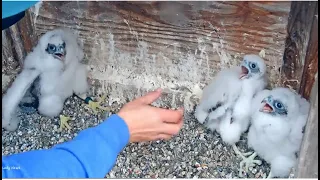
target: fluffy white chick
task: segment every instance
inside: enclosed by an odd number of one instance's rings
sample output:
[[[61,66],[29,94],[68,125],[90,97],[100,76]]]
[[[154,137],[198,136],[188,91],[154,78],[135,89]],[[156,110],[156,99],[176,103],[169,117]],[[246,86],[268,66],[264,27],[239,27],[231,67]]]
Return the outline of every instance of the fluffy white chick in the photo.
[[[31,85],[34,80],[39,76],[40,72],[39,70],[33,69],[24,69],[16,78],[15,80],[5,94],[2,99],[2,128],[3,128],[9,131],[13,131],[17,129],[19,123],[19,119],[16,115],[16,109],[20,101]]]
[[[240,67],[234,67],[229,69],[224,69],[217,74],[214,78],[210,84],[203,89],[203,93],[199,104],[195,110],[195,117],[201,124],[205,124],[208,128],[214,131],[218,129],[221,117],[225,115],[227,109],[231,108],[234,103],[239,95],[239,91],[241,88],[241,82],[239,78],[241,73]]]
[[[248,135],[248,146],[254,149],[255,153],[249,157],[247,163],[253,160],[257,154],[271,164],[271,171],[268,178],[277,177],[285,177],[289,176],[291,168],[295,166],[297,159],[296,155],[299,151],[303,136],[303,130],[306,123],[310,107],[309,103],[299,95],[287,88],[276,88],[271,91],[262,93],[255,98],[251,124]]]
[[[82,49],[77,40],[77,36],[69,30],[65,29],[59,29],[54,31],[47,41],[45,41],[47,45],[45,49],[45,51],[50,58],[56,58],[54,59],[62,64],[61,68],[52,68],[47,70],[41,74],[40,79],[41,93],[39,107],[39,112],[44,115],[51,117],[57,116],[62,110],[65,99],[71,96],[74,92],[78,94],[84,93],[88,90],[87,73],[86,66],[80,63],[84,56]]]
[[[266,78],[266,66],[263,59],[256,55],[245,55],[240,66],[241,66],[241,73],[239,77],[241,81],[241,89],[237,89],[239,92],[238,98],[233,105],[233,107],[229,109],[229,116],[222,117],[219,129],[220,133],[223,140],[228,144],[233,145],[240,140],[241,134],[247,130],[249,126],[250,121],[251,109],[251,103],[253,98],[256,93],[262,90],[266,87],[267,83]],[[240,151],[235,151],[238,153]]]
[[[204,88],[201,100],[195,111],[195,116],[200,123],[208,122],[205,124],[212,130],[221,130],[220,125],[220,119],[227,119],[231,120],[231,116],[235,116],[232,114],[236,114],[236,116],[241,116],[247,117],[251,108],[250,105],[251,100],[254,94],[265,87],[266,83],[265,75],[266,69],[265,63],[259,56],[255,55],[245,55],[240,66],[222,70],[217,75],[209,85]],[[226,116],[226,112],[228,112],[229,116]],[[245,123],[244,127],[246,127],[248,123]],[[234,144],[231,140],[229,144]],[[240,128],[245,129],[247,128]]]
[[[238,155],[245,158],[246,154],[242,154],[234,144],[240,140],[241,134],[247,130],[249,126],[251,111],[251,102],[254,95],[266,87],[267,81],[266,76],[266,66],[263,59],[256,55],[250,55],[245,55],[240,66],[235,68],[221,71],[215,78],[211,84],[210,84],[204,89],[203,96],[199,105],[196,109],[195,116],[201,124],[207,121],[206,126],[212,130],[217,130],[224,142],[230,144]]]
[[[242,87],[239,91],[239,95],[237,99],[232,108],[229,109],[227,115],[221,118],[221,121],[219,127],[219,132],[221,136],[222,140],[230,145],[232,145],[233,149],[237,155],[244,159],[250,153],[241,153],[238,149],[235,143],[239,141],[242,134],[247,131],[250,123],[250,119],[252,106],[252,102],[253,98],[257,93],[265,88],[267,84],[266,73],[266,66],[264,60],[260,57],[256,55],[245,55],[241,64],[241,68],[242,72],[240,76]],[[242,166],[240,166],[239,177],[243,176],[241,170]],[[261,164],[261,161],[251,161],[254,163]]]
[[[254,152],[241,153],[237,148],[233,147],[235,152],[242,158],[242,161],[240,162],[239,175],[241,177],[243,177],[243,167],[245,164],[245,172],[247,172],[248,171],[250,166],[254,166],[256,164],[261,165],[262,163],[262,161],[253,159],[257,156],[257,154],[256,152],[252,153]],[[271,91],[267,89],[265,89],[255,94],[255,95],[252,100],[251,106],[250,119],[251,121],[251,118],[252,114],[260,109],[260,106],[261,102],[264,98],[269,96]],[[247,157],[248,156],[250,157]]]
[[[24,62],[24,65],[22,71],[18,76],[11,87],[7,91],[2,100],[3,109],[2,118],[3,125],[2,127],[10,131],[14,131],[18,126],[20,120],[15,115],[17,106],[27,90],[38,76],[40,76],[40,80],[38,86],[40,86],[40,93],[38,110],[40,114],[51,117],[57,116],[62,110],[65,99],[70,96],[75,92],[80,94],[84,93],[88,90],[87,73],[86,67],[80,63],[84,56],[82,48],[78,42],[74,33],[68,29],[58,29],[47,32],[43,35],[36,46],[31,53],[28,54]]]

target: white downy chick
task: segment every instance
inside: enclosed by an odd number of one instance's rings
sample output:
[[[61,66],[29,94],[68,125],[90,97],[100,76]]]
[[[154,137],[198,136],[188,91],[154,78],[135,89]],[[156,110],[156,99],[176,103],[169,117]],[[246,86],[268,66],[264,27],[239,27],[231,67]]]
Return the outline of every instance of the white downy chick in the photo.
[[[241,153],[236,147],[237,146],[233,146],[234,150],[237,154],[239,156],[243,159],[242,160],[240,163],[239,173],[239,177],[243,177],[243,168],[245,165],[245,172],[248,172],[250,166],[254,166],[256,164],[261,165],[262,163],[262,161],[253,159],[257,156],[257,154],[256,152],[252,153],[254,152]],[[252,100],[251,106],[250,119],[251,121],[252,115],[252,114],[260,109],[260,105],[262,100],[266,97],[269,96],[271,91],[267,89],[265,89],[255,94],[255,95]]]
[[[252,117],[252,124],[249,130],[248,137],[248,146],[254,149],[255,153],[249,159],[248,163],[253,160],[256,155],[258,155],[269,163],[271,164],[271,171],[268,178],[277,177],[282,177],[280,178],[288,177],[290,172],[291,168],[295,166],[297,161],[297,157],[296,155],[299,151],[303,136],[305,126],[308,116],[310,106],[309,102],[294,92],[287,88],[276,88],[271,91],[263,93],[256,97]]]
[[[85,93],[88,89],[87,74],[86,66],[80,63],[84,56],[82,48],[78,42],[76,35],[69,30],[65,29],[59,29],[50,37],[49,42],[52,43],[47,43],[47,47],[45,50],[49,56],[52,56],[58,60],[63,64],[62,68],[59,68],[48,70],[41,74],[40,79],[41,93],[39,105],[39,112],[44,115],[51,117],[57,116],[62,110],[65,99],[69,97],[74,93],[79,94]],[[62,56],[56,56],[56,54],[62,54]]]
[[[34,49],[26,57],[22,71],[7,91],[2,100],[2,127],[9,131],[13,131],[17,129],[20,120],[15,115],[18,105],[24,95],[36,78],[40,75],[40,80],[38,86],[40,86],[39,109],[40,114],[51,117],[58,116],[62,109],[65,99],[73,94],[73,92],[80,93],[84,93],[88,90],[87,73],[86,66],[80,63],[84,56],[81,45],[78,43],[77,38],[71,30],[67,29],[57,29],[48,32],[43,35]]]
[[[39,76],[40,73],[41,72],[35,69],[24,69],[16,78],[5,94],[2,99],[2,128],[3,128],[9,131],[13,131],[17,129],[18,128],[19,120],[16,114],[16,109],[20,101],[31,85],[35,79]]]
[[[241,66],[242,73],[240,75],[241,85],[241,89],[238,89],[239,95],[236,101],[233,106],[233,108],[229,109],[229,116],[222,117],[219,129],[219,131],[223,141],[231,145],[233,145],[240,140],[241,134],[248,130],[249,125],[250,121],[251,109],[251,105],[254,95],[265,88],[267,84],[266,76],[266,67],[265,63],[263,59],[257,55],[246,55],[243,59]]]
[[[227,115],[221,118],[219,130],[222,140],[232,146],[235,153],[243,159],[246,159],[246,156],[253,153],[241,153],[237,147],[235,143],[239,141],[242,134],[243,133],[248,130],[250,122],[250,118],[252,111],[252,102],[253,98],[258,92],[263,90],[267,86],[266,69],[266,65],[263,59],[256,55],[246,55],[243,59],[241,66],[242,74],[241,72],[240,78],[242,83],[242,87],[240,91],[239,96],[234,105],[233,108],[229,109]],[[239,176],[242,177],[242,168],[243,162],[241,162],[240,167]],[[261,164],[261,161],[252,161],[252,163]]]
[[[225,69],[219,72],[210,84],[204,88],[202,97],[200,103],[197,107],[195,111],[195,116],[200,123],[204,123],[208,128],[212,130],[217,130],[219,133],[221,129],[220,124],[221,119],[227,119],[231,120],[233,113],[234,109],[237,116],[241,116],[247,117],[248,112],[247,112],[250,107],[250,101],[253,95],[261,89],[265,88],[266,82],[265,77],[266,67],[263,60],[259,56],[255,55],[246,55],[240,67],[234,67],[229,69]],[[246,124],[242,126],[247,128],[240,128],[242,129],[247,129],[248,123],[244,123]],[[231,144],[235,142],[225,140]],[[242,105],[246,105],[246,107],[241,107]],[[242,113],[245,109],[245,115]],[[225,114],[228,112],[229,115]]]
[[[242,133],[248,129],[250,121],[251,109],[251,103],[255,94],[265,88],[267,84],[266,73],[266,66],[263,59],[256,55],[245,55],[241,64],[240,67],[236,67],[232,69],[223,70],[216,76],[212,83],[205,88],[203,92],[203,96],[199,105],[196,109],[195,115],[199,122],[203,124],[206,120],[205,126],[212,130],[216,130],[220,134],[223,141],[231,145],[236,153],[241,157],[245,158],[246,154],[242,154],[234,144],[239,141]]]
[[[227,110],[227,109],[231,108],[239,95],[239,91],[241,88],[241,80],[239,79],[241,72],[240,67],[235,67],[228,69],[224,69],[217,74],[209,85],[204,88],[201,100],[195,111],[195,116],[198,121],[213,131],[218,129],[220,121],[220,118],[224,116]]]

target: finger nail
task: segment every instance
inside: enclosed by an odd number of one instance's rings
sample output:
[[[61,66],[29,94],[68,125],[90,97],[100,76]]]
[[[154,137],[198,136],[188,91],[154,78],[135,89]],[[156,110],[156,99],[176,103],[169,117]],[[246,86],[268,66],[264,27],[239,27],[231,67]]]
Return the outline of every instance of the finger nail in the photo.
[[[162,90],[163,89],[159,88],[155,90],[157,92],[161,92]]]

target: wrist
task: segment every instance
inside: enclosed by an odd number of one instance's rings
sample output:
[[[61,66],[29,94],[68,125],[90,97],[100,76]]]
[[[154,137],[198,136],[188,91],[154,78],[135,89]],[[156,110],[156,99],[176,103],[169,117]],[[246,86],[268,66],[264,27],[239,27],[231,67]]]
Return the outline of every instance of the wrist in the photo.
[[[126,122],[122,117],[117,114],[112,114],[111,116],[107,118],[104,122],[97,126],[96,128],[100,129],[105,132],[106,128],[114,127],[110,129],[113,129],[115,133],[115,137],[117,135],[122,136],[121,138],[124,142],[128,143],[130,138],[130,132],[128,126]]]
[[[129,136],[131,132],[130,124],[128,120],[128,115],[127,117],[126,113],[124,113],[120,111],[120,113],[119,111],[116,115],[120,118],[121,118],[121,119],[126,125],[128,130]]]

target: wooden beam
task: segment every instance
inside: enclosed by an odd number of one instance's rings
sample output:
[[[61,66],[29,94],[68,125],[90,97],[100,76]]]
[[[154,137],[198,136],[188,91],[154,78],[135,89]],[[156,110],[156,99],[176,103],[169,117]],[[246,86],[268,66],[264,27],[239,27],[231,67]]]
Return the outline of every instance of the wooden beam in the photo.
[[[306,60],[307,52],[313,54],[315,53],[307,50],[313,25],[313,20],[317,12],[317,2],[301,2],[295,1],[291,3],[291,10],[289,16],[288,24],[287,29],[287,36],[285,45],[285,49],[283,57],[282,76],[283,83],[284,85],[297,91],[299,90],[305,63],[315,63],[311,60]]]
[[[315,75],[318,71],[318,2],[316,2],[316,8],[315,13],[317,13],[313,16],[313,20],[310,34],[309,43],[308,43],[306,55],[304,68],[300,86],[299,92],[304,98],[309,99],[310,95],[315,79]]]
[[[298,178],[318,178],[318,81],[317,77],[318,67],[318,2],[292,2],[288,25],[288,33],[283,60],[282,74],[283,84],[297,91],[305,98],[310,100],[311,105],[308,119],[299,157],[297,171],[295,175]]]
[[[308,119],[305,130],[303,141],[300,152],[297,171],[296,177],[299,178],[318,178],[318,107],[318,78],[316,74],[315,82],[312,89],[311,96],[311,102],[310,111]]]

